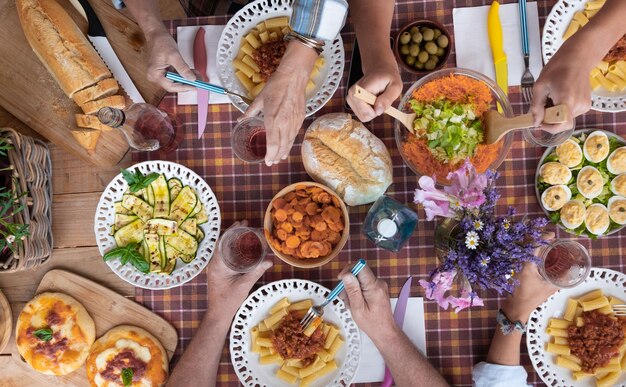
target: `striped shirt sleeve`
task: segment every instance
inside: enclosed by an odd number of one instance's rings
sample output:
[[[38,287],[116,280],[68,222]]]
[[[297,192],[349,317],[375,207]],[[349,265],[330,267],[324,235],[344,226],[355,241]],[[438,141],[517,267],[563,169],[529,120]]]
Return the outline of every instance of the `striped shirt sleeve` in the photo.
[[[295,0],[293,6],[293,12],[290,23],[293,30],[301,35],[318,40],[330,41],[334,40],[344,26],[347,15],[348,7],[346,0]]]

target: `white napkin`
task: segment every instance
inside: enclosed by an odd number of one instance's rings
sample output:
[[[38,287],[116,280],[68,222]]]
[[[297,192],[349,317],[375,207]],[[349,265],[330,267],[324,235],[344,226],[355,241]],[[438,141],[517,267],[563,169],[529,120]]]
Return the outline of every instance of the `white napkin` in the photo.
[[[490,6],[480,6],[482,7],[453,8],[454,37],[457,67],[466,68],[482,73],[495,81],[495,72],[487,28],[487,17]],[[524,69],[519,12],[518,3],[500,5],[500,17],[503,33],[503,42],[508,64],[508,86],[519,86]],[[542,68],[541,44],[537,4],[536,2],[527,2],[527,17],[530,59],[530,69],[533,75],[537,80]]]
[[[205,44],[207,56],[207,70],[210,83],[221,86],[217,72],[216,55],[218,42],[225,25],[206,25],[204,26],[199,26],[177,27],[177,41],[179,52],[188,65],[193,69],[193,45],[195,36],[198,28],[204,27],[205,31]],[[180,105],[197,105],[197,94],[194,90],[189,92],[177,93],[177,103]],[[230,103],[228,96],[215,93],[209,93],[209,104],[219,104]]]
[[[361,352],[359,365],[353,383],[381,382],[384,378],[385,363],[382,356],[371,340],[365,333],[361,332]],[[426,342],[423,298],[409,297],[407,307],[403,328],[404,332],[424,356],[426,356]],[[397,302],[397,298],[391,298],[392,312]]]

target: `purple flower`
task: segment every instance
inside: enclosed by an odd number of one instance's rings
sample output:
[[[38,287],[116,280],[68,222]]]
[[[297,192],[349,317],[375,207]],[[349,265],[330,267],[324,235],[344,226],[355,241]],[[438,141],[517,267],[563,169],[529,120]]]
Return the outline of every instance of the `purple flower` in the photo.
[[[416,189],[414,202],[422,204],[426,213],[427,220],[433,220],[435,216],[451,217],[455,217],[455,212],[452,211],[450,207],[450,197],[444,192],[435,188],[435,182],[433,178],[426,176],[421,176],[418,182],[421,188],[422,189]]]
[[[453,281],[457,272],[454,271],[450,272],[437,272],[432,275],[430,281],[420,280],[419,283],[426,291],[426,298],[430,300],[435,300],[443,309],[447,309],[449,303],[448,299],[450,298],[444,295],[452,288]]]

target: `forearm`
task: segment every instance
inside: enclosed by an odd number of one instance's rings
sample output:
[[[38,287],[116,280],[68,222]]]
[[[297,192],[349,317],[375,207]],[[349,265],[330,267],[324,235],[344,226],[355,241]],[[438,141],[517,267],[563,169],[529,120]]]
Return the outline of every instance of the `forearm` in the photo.
[[[381,353],[387,366],[390,370],[396,385],[402,387],[414,385],[416,380],[420,380],[420,384],[431,387],[446,386],[448,385],[439,373],[417,349],[403,332],[394,325],[393,328],[379,330],[381,333],[372,338],[374,343]]]
[[[626,23],[623,21],[626,16],[626,1],[622,0],[607,0],[605,4],[599,12],[580,30],[567,40],[555,54],[554,58],[563,57],[567,60],[576,59],[573,63],[577,63],[582,66],[590,70],[594,66],[601,61],[614,44],[626,33]]]
[[[522,334],[517,331],[505,336],[498,326],[492,339],[486,360],[488,363],[513,366],[520,364],[520,346]]]
[[[395,61],[389,42],[390,31],[395,2],[392,0],[349,0],[351,16],[359,45],[363,70],[366,74],[370,67],[375,66],[382,60],[389,61]]]
[[[162,22],[159,8],[159,4],[157,0],[125,0],[124,3],[139,26],[147,38],[153,33],[158,30],[165,28]]]
[[[226,313],[221,315],[207,311],[190,344],[179,361],[171,375],[167,385],[169,387],[185,387],[195,385],[199,385],[212,386],[216,385],[217,372],[225,340],[230,328],[232,318],[232,314]]]

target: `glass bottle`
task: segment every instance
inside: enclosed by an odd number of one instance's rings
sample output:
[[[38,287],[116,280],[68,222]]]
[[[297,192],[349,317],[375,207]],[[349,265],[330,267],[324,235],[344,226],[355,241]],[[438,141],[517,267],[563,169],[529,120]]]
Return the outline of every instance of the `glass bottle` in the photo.
[[[123,110],[110,107],[105,107],[99,110],[98,117],[101,123],[120,130],[124,135],[132,148],[143,151],[154,151],[159,149],[163,151],[168,152],[175,150],[178,146],[176,139],[177,128],[175,124],[166,113],[147,103],[136,103]]]
[[[370,209],[363,224],[362,233],[378,246],[387,250],[395,252],[399,251],[412,234],[416,226],[418,217],[414,211],[395,200],[385,195],[378,199]]]

